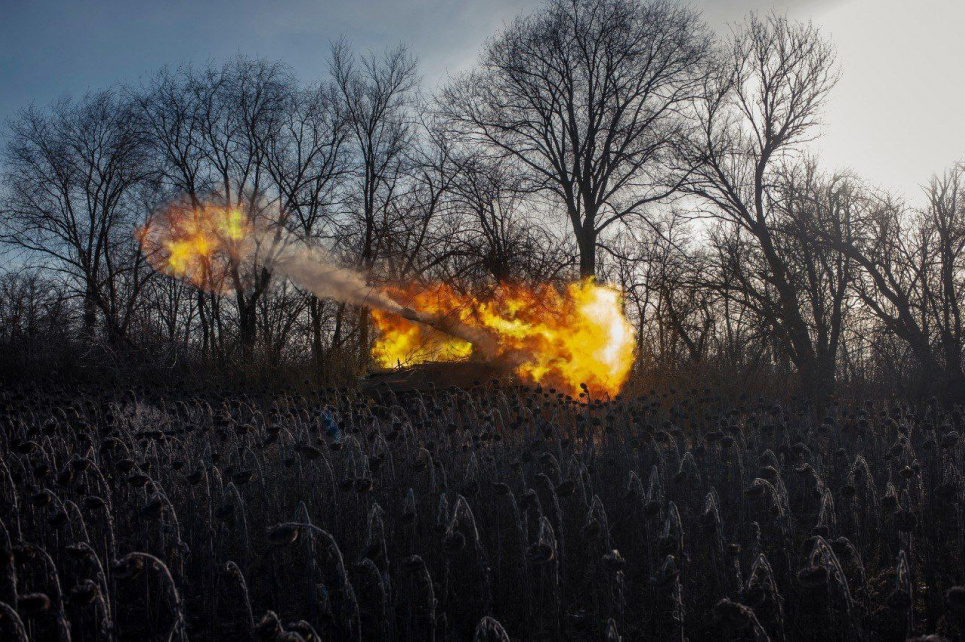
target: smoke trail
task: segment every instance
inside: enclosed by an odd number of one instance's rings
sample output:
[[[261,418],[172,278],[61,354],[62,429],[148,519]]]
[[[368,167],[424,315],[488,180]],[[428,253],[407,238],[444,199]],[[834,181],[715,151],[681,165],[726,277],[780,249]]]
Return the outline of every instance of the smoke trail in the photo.
[[[184,203],[174,203],[154,216],[137,232],[138,240],[149,262],[157,269],[178,278],[186,280],[205,290],[216,291],[237,286],[247,280],[238,272],[265,269],[288,278],[297,285],[319,296],[393,313],[472,343],[491,356],[498,352],[495,337],[464,325],[456,319],[404,307],[383,290],[368,284],[365,274],[338,264],[325,248],[307,243],[280,227],[270,227],[253,222],[242,209],[206,204],[199,207]]]
[[[297,241],[292,242],[276,238],[273,267],[277,272],[286,276],[298,285],[311,291],[319,297],[332,298],[348,303],[366,306],[397,314],[408,320],[429,326],[444,333],[464,340],[472,344],[491,359],[499,353],[497,340],[488,333],[465,325],[452,318],[404,307],[383,291],[366,283],[365,277],[357,271],[337,265],[324,249]]]
[[[286,276],[300,286],[309,290],[319,297],[336,299],[347,303],[372,307],[398,314],[403,314],[403,307],[380,290],[368,284],[364,276],[357,271],[337,265],[322,248],[309,246],[301,243],[293,244],[283,242],[277,253],[273,266],[276,271]]]

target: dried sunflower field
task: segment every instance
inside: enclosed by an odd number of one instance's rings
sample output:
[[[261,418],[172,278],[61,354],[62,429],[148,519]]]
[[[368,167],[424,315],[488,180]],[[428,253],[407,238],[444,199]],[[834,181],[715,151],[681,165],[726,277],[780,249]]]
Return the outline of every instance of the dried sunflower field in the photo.
[[[513,388],[487,383],[464,389],[400,393],[327,389],[313,394],[25,388],[0,392],[0,637],[5,640],[746,640],[901,640],[928,635],[960,640],[965,630],[965,579],[962,413],[935,404],[913,407],[897,402],[834,405],[822,412],[755,399],[727,402],[702,391],[654,393],[613,399],[571,398],[553,389]]]

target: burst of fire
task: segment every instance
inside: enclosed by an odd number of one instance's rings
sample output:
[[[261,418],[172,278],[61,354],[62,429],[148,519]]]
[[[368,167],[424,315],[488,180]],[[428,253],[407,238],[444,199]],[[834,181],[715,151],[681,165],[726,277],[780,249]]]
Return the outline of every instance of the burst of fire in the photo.
[[[272,267],[320,296],[334,296],[348,302],[371,307],[381,335],[373,349],[373,357],[381,366],[411,365],[429,361],[454,361],[467,359],[477,351],[482,357],[511,367],[521,380],[550,386],[576,394],[584,383],[593,392],[617,393],[627,379],[634,359],[634,330],[622,313],[619,291],[587,280],[571,284],[561,290],[551,285],[534,286],[502,285],[490,296],[464,295],[446,284],[380,290],[369,287],[363,275],[327,263],[321,255],[300,251],[296,244],[272,243]],[[242,209],[206,204],[194,207],[183,204],[169,207],[138,232],[142,247],[154,268],[210,291],[221,291],[230,275],[234,280],[228,287],[235,287],[246,262],[252,259],[265,230],[255,229]]]
[[[569,285],[561,291],[550,285],[531,287],[516,285],[503,285],[490,297],[482,298],[460,294],[446,284],[437,284],[424,289],[397,289],[390,291],[394,298],[421,312],[444,318],[461,326],[480,330],[494,337],[497,354],[483,354],[486,358],[502,360],[510,364],[522,380],[551,386],[576,394],[584,383],[594,392],[617,393],[628,378],[634,357],[634,330],[622,313],[620,293],[616,289],[585,280]],[[381,366],[390,367],[433,361],[451,361],[469,358],[474,347],[465,340],[448,336],[424,325],[412,322],[396,314],[375,310],[373,315],[381,334],[373,349],[373,356]]]
[[[232,262],[237,260],[242,252],[242,247],[249,239],[250,226],[244,212],[238,208],[229,208],[212,204],[205,204],[197,207],[177,205],[172,206],[155,216],[149,224],[140,230],[140,241],[147,257],[154,268],[175,277],[186,280],[201,288],[208,290],[217,290],[221,288]]]

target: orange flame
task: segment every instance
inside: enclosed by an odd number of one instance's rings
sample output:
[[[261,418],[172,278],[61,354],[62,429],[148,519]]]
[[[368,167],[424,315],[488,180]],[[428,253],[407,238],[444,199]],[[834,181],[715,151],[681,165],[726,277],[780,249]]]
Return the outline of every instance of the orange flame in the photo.
[[[172,276],[186,280],[201,288],[208,290],[219,290],[233,264],[237,262],[242,247],[249,237],[250,225],[243,211],[238,208],[231,208],[210,204],[194,207],[178,205],[172,206],[156,215],[148,225],[141,229],[139,234],[142,248],[153,267]]]
[[[390,291],[394,298],[420,311],[438,315],[493,335],[497,339],[499,354],[485,356],[505,359],[514,365],[515,373],[524,381],[552,386],[571,393],[579,393],[581,384],[586,384],[591,391],[617,394],[628,378],[634,359],[634,330],[622,313],[621,296],[618,290],[585,280],[568,285],[562,292],[549,284],[531,288],[519,285],[502,285],[490,299],[460,294],[448,285],[438,284],[413,292],[411,288]],[[450,361],[470,358],[471,344],[387,312],[376,310],[372,312],[381,335],[371,352],[377,363],[385,368],[431,361]]]
[[[358,295],[353,281],[345,288],[344,270],[314,270],[318,256],[300,253],[283,243],[273,250],[276,268],[306,288],[371,307],[381,335],[372,350],[374,360],[385,368],[431,361],[451,361],[471,358],[474,345],[396,314],[404,301],[432,324],[473,340],[485,358],[497,360],[511,367],[522,381],[549,385],[566,392],[579,393],[583,383],[593,392],[617,393],[626,381],[634,360],[634,329],[623,315],[619,290],[586,280],[570,284],[561,290],[549,285],[530,286],[503,284],[489,297],[461,293],[443,283],[425,289],[391,288]],[[253,259],[260,235],[244,210],[211,204],[195,206],[180,203],[157,214],[139,233],[140,245],[154,268],[210,291],[220,291],[231,276],[233,288],[243,284],[246,260]]]

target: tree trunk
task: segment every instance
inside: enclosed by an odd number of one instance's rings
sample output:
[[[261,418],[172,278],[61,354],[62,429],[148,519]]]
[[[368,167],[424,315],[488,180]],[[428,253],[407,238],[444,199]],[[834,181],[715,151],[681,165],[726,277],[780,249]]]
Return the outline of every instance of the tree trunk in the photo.
[[[240,294],[238,295],[239,315],[240,337],[243,357],[246,363],[249,363],[254,353],[254,349],[257,338],[257,318],[256,301],[253,297],[247,300]]]
[[[368,366],[370,355],[370,315],[368,307],[359,307],[359,361],[360,365],[363,369]]]
[[[198,296],[199,316],[202,333],[202,358],[203,362],[207,363],[210,357],[211,343],[211,335],[205,301],[205,294],[201,289],[196,292]]]
[[[951,405],[958,403],[965,397],[965,372],[963,372],[960,354],[957,359],[953,356],[946,362],[945,367],[944,379],[941,392],[944,401]]]
[[[322,342],[322,326],[321,322],[322,312],[322,304],[317,297],[311,295],[309,310],[310,311],[312,338],[312,352],[316,373],[316,381],[321,384],[325,378],[325,357],[324,348]]]
[[[836,366],[834,354],[820,353],[811,358],[797,365],[801,381],[803,394],[812,401],[820,406],[827,402],[828,398],[835,390],[835,374]]]
[[[89,288],[85,293],[83,303],[83,327],[85,336],[90,339],[94,338],[95,327],[96,323],[96,306],[94,298],[94,294]]]
[[[585,231],[578,236],[578,245],[580,256],[580,279],[594,278],[596,267],[596,236],[595,232]]]

